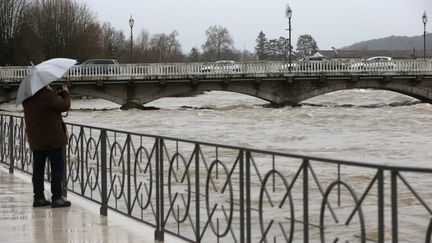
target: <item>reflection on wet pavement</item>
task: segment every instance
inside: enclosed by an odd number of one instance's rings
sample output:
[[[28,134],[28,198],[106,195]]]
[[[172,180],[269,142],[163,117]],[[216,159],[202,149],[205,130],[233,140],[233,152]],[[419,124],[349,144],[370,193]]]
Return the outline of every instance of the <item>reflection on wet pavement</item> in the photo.
[[[129,230],[130,224],[127,229],[120,223],[112,222],[111,218],[105,217],[99,215],[99,210],[89,210],[83,202],[79,203],[73,198],[69,198],[73,204],[71,208],[61,208],[51,209],[50,207],[36,208],[32,208],[32,186],[30,180],[26,181],[18,176],[9,173],[5,168],[0,166],[0,242],[6,242],[10,243],[19,242],[34,243],[67,242],[153,242],[153,232],[142,230],[141,235]],[[45,194],[49,199],[49,191],[45,190]],[[45,189],[49,188],[46,184]]]

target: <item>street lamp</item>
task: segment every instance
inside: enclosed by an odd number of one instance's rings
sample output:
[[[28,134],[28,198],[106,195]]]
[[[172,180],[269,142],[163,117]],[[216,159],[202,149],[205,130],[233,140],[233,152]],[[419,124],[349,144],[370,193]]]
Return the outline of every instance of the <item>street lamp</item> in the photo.
[[[337,48],[333,47],[330,48],[333,49],[333,50],[335,54],[336,59],[338,56],[338,52]]]
[[[426,29],[427,17],[426,12],[425,10],[422,17],[422,21],[424,25],[424,58],[426,61]]]
[[[162,49],[160,45],[160,43],[157,47],[157,48],[159,52],[159,63],[162,63]]]
[[[291,41],[291,23],[292,11],[288,4],[287,6],[286,4],[286,9],[285,14],[288,19],[289,25],[288,23],[289,40],[288,48],[289,52],[289,71],[291,71],[292,67],[292,58]]]
[[[131,29],[130,34],[131,34],[130,39],[130,47],[131,51],[130,56],[132,62],[133,50],[133,33],[134,19],[133,19],[131,14],[129,21],[129,25]]]

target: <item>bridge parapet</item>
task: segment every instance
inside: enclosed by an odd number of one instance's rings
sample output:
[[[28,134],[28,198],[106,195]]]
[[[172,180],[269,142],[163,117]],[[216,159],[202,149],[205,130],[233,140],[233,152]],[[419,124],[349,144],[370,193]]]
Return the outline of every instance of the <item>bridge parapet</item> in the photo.
[[[263,77],[282,76],[308,77],[313,76],[344,76],[391,75],[432,75],[432,61],[406,60],[397,60],[389,63],[377,62],[368,62],[364,61],[352,62],[331,61],[329,62],[295,62],[290,65],[286,62],[248,62],[220,65],[213,63],[193,63],[139,64],[103,65],[93,65],[83,66],[77,65],[71,68],[68,74],[64,76],[64,80],[80,81],[81,80],[95,80],[99,79],[110,80],[139,79],[145,80],[166,79],[189,79],[194,77],[207,78]],[[17,67],[11,67],[0,67],[0,82],[20,82],[32,68],[23,66]]]
[[[118,65],[74,66],[69,71],[59,82],[69,82],[73,94],[105,99],[125,107],[135,107],[163,97],[217,90],[228,91],[249,95],[263,99],[278,105],[296,105],[305,100],[322,94],[344,89],[380,89],[393,91],[408,95],[426,102],[432,102],[432,61],[408,60],[400,60],[392,62],[316,62],[295,62],[290,65],[286,62],[252,62],[225,64],[221,65],[214,63],[178,63],[156,64],[126,64]],[[0,103],[15,99],[19,84],[32,68],[28,67],[0,67]]]

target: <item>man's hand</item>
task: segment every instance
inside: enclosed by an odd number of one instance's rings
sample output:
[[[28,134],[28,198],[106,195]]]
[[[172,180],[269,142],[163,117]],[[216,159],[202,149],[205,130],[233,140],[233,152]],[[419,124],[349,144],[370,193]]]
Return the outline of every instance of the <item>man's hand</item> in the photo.
[[[69,90],[66,84],[62,84],[62,91],[65,91],[69,93]]]

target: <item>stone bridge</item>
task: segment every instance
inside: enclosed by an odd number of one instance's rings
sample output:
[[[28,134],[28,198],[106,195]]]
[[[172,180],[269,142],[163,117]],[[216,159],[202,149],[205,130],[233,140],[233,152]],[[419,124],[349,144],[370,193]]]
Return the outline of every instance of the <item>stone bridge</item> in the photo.
[[[263,99],[278,105],[290,105],[294,106],[307,99],[323,94],[345,89],[379,89],[397,92],[416,98],[424,102],[432,103],[432,61],[414,60],[401,60],[386,63],[354,62],[297,62],[290,64],[286,62],[256,62],[227,64],[205,63],[144,64],[135,64],[84,66],[75,65],[60,81],[53,84],[54,86],[62,82],[67,82],[73,95],[90,96],[107,100],[119,104],[124,108],[139,106],[157,99],[170,96],[185,95],[207,91],[227,91],[249,95]],[[20,82],[32,68],[30,67],[0,67],[0,103],[14,100]]]

